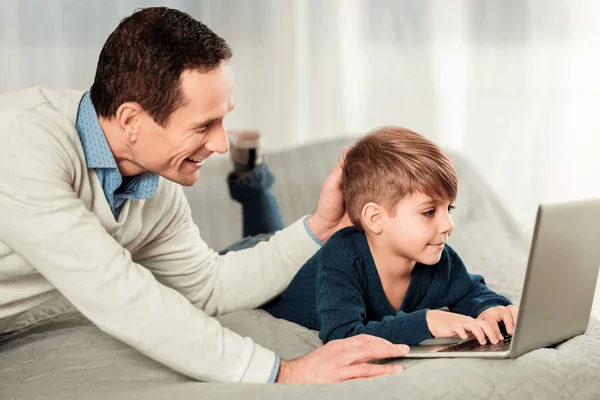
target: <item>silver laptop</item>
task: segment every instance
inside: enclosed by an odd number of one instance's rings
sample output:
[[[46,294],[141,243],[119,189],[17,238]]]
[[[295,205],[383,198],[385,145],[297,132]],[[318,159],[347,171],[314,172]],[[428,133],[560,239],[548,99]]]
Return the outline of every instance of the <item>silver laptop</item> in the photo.
[[[497,344],[480,345],[475,339],[460,341],[456,339],[433,339],[411,347],[411,352],[405,357],[412,358],[472,357],[483,358],[515,358],[534,349],[552,346],[584,333],[588,326],[600,264],[600,199],[554,204],[543,204],[539,206],[522,293],[518,316],[513,336],[505,335],[504,341]]]

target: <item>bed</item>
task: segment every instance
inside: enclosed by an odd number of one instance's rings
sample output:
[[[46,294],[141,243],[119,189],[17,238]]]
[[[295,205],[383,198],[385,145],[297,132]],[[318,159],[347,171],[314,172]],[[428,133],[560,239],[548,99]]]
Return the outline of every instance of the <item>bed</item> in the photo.
[[[387,377],[323,385],[224,384],[195,382],[153,361],[100,331],[61,297],[31,312],[31,317],[44,321],[4,340],[0,350],[0,399],[176,399],[225,398],[261,399],[267,398],[328,399],[375,398],[379,400],[396,398],[411,399],[600,399],[600,323],[593,317],[586,333],[550,349],[540,349],[513,360],[451,359],[402,360],[407,370]],[[529,241],[467,160],[457,154],[451,154],[458,172],[460,181],[455,220],[456,228],[450,240],[472,272],[483,274],[491,287],[518,302],[526,264]],[[269,154],[268,161],[278,178],[274,190],[287,223],[311,212],[315,207],[322,182],[330,171],[344,144],[352,143],[350,137]],[[198,185],[185,189],[204,240],[219,250],[241,237],[240,207],[229,199],[224,179],[230,165],[227,157],[217,157],[203,167]],[[299,357],[322,345],[316,333],[289,322],[275,319],[261,310],[237,311],[217,318],[226,326],[277,352],[286,360]]]

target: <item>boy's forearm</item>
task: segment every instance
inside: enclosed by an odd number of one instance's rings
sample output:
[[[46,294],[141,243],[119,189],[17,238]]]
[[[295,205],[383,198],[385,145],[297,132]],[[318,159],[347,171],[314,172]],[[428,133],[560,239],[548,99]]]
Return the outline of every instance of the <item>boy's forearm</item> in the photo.
[[[470,316],[473,318],[477,318],[479,314],[489,308],[497,306],[505,306],[513,304],[509,299],[493,291],[488,287],[484,283],[480,282],[473,287],[467,294],[450,308],[452,312]]]
[[[503,296],[492,291],[490,291],[491,293],[477,297],[472,301],[471,308],[469,315],[474,318],[476,318],[484,311],[490,308],[500,306],[506,306],[514,304],[509,299]]]
[[[428,309],[424,309],[409,313],[398,312],[396,315],[384,317],[382,321],[373,321],[369,322],[365,325],[361,322],[349,324],[345,323],[335,322],[323,325],[320,332],[320,336],[324,343],[332,340],[345,338],[361,334],[367,334],[385,339],[395,344],[406,344],[410,345],[417,344],[425,340],[433,338],[427,324],[426,316]]]

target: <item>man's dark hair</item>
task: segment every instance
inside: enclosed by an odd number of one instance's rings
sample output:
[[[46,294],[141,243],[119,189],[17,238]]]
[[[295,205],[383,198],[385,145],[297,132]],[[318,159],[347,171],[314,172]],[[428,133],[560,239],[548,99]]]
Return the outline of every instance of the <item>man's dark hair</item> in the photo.
[[[232,51],[225,41],[202,23],[181,11],[164,7],[152,7],[138,10],[128,17],[122,20],[106,41],[100,54],[94,82],[90,90],[91,99],[98,115],[105,118],[112,118],[121,104],[130,101],[139,103],[153,118],[158,124],[165,126],[171,113],[184,102],[180,86],[180,74],[186,70],[210,71],[232,58]]]

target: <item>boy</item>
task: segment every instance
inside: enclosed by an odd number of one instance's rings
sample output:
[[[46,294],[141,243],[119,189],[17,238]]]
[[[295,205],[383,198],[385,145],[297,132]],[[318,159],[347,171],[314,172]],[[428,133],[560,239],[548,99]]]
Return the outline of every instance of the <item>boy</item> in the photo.
[[[457,175],[448,157],[437,145],[418,134],[402,128],[386,127],[374,131],[359,140],[345,155],[342,179],[342,190],[348,215],[354,226],[340,230],[303,266],[282,295],[263,307],[273,315],[319,331],[323,342],[364,333],[381,337],[394,343],[415,344],[434,337],[475,337],[483,345],[487,338],[494,344],[503,339],[498,324],[503,320],[507,333],[512,334],[517,310],[508,299],[490,290],[481,276],[469,274],[459,256],[446,242],[454,227],[450,213],[457,193]],[[446,306],[450,311],[438,310]]]

